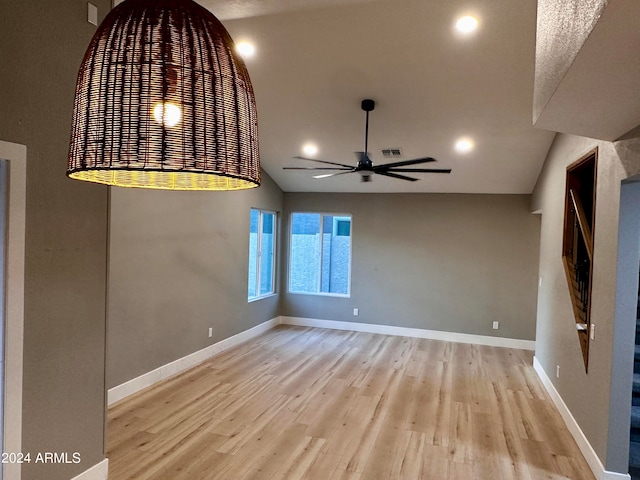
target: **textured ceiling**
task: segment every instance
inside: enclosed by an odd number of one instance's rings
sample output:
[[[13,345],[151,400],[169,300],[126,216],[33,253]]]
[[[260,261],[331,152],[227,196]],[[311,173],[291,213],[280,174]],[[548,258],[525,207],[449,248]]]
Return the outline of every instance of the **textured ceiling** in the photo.
[[[221,19],[236,41],[247,39],[256,44],[257,54],[246,62],[252,79],[258,107],[262,166],[284,191],[531,193],[554,134],[531,127],[536,33],[536,0],[488,0],[472,2],[449,0],[391,0],[375,1],[301,0],[244,2],[219,0],[201,0],[202,4]],[[421,181],[409,182],[374,175],[372,183],[361,183],[357,173],[322,179],[312,179],[312,172],[284,171],[282,166],[308,166],[312,163],[293,159],[306,141],[313,141],[320,147],[316,158],[355,165],[355,152],[364,148],[364,115],[359,102],[366,97],[378,102],[370,118],[369,150],[374,163],[384,163],[381,148],[402,147],[404,160],[429,155],[439,160],[433,167],[453,168],[451,175],[417,174]],[[474,13],[480,21],[479,30],[467,38],[455,33],[453,24],[461,14]],[[453,151],[454,141],[462,135],[474,138],[476,149],[464,156]]]
[[[640,81],[640,2],[633,0],[540,0],[538,4],[538,24],[534,106],[534,121],[536,126],[560,132],[612,141],[622,138],[636,138],[640,133],[640,97],[637,92]]]
[[[608,0],[542,0],[538,3],[536,73],[533,112],[534,119],[538,118],[547,103],[568,71],[599,18],[602,11],[606,6]]]

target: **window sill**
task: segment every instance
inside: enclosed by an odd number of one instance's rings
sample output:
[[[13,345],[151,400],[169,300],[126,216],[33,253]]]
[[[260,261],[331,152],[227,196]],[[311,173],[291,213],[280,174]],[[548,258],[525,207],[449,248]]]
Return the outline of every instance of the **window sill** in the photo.
[[[318,296],[331,297],[346,298],[350,298],[350,294],[330,293],[320,292],[316,293],[312,292],[299,292],[289,291],[288,294],[299,295],[305,295]]]
[[[265,299],[273,297],[275,297],[279,294],[275,293],[268,293],[270,294],[266,294],[259,296],[248,298],[248,303],[251,303],[256,301]]]

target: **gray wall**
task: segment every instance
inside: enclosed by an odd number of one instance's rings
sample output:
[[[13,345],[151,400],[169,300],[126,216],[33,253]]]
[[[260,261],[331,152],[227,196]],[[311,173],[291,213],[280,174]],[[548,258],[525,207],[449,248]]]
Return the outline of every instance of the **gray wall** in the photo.
[[[107,383],[110,388],[280,315],[278,295],[248,303],[249,212],[251,207],[282,211],[282,191],[264,172],[263,183],[259,189],[231,192],[169,192],[113,188],[111,194],[111,223],[110,238]],[[214,337],[208,338],[208,327],[213,327]]]
[[[283,294],[281,315],[288,316],[359,322],[533,340],[535,332],[539,218],[529,213],[529,195],[397,194],[315,194],[285,193],[283,231],[287,233],[289,216],[292,211],[310,211],[352,214],[352,267],[351,298],[345,298],[298,294]],[[286,255],[282,256],[282,291],[286,292]],[[500,330],[492,330],[492,321],[500,321]],[[360,315],[356,318],[352,314],[354,307],[358,307]]]
[[[23,452],[79,452],[83,462],[75,465],[27,464],[23,465],[23,479],[67,480],[104,459],[105,308],[108,207],[107,188],[70,180],[65,175],[75,83],[78,67],[96,27],[86,23],[87,8],[85,0],[62,0],[54,2],[2,2],[0,18],[0,49],[2,56],[0,83],[0,139],[27,145],[27,175],[23,405]],[[97,0],[101,17],[109,10],[109,0]]]
[[[538,295],[536,342],[536,357],[553,383],[607,470],[626,473],[624,453],[628,450],[628,430],[613,428],[620,422],[611,422],[609,414],[628,418],[630,399],[617,397],[612,369],[631,372],[633,357],[621,358],[616,352],[627,347],[614,344],[614,333],[631,338],[635,329],[635,317],[614,320],[616,313],[616,279],[620,268],[630,269],[630,278],[637,274],[637,263],[618,266],[618,239],[621,181],[640,172],[640,142],[633,140],[614,144],[576,136],[558,134],[552,146],[534,191],[532,202],[533,208],[542,210],[539,272],[543,282]],[[561,255],[566,167],[596,146],[599,147],[597,179],[591,322],[596,325],[596,340],[591,342],[589,354],[589,373],[585,373],[580,346],[578,342]],[[561,373],[559,380],[555,378],[556,365],[560,365]]]

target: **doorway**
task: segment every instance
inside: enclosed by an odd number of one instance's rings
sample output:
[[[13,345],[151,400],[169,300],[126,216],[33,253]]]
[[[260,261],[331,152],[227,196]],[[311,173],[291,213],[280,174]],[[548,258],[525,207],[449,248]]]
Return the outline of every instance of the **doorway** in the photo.
[[[613,348],[610,396],[609,424],[606,465],[608,471],[633,473],[635,479],[640,477],[636,476],[637,444],[640,438],[631,428],[631,418],[639,409],[640,401],[633,399],[634,367],[634,360],[636,345],[640,252],[640,178],[632,177],[622,182],[620,193],[620,202],[618,232],[618,246],[616,267],[615,318],[613,324]]]

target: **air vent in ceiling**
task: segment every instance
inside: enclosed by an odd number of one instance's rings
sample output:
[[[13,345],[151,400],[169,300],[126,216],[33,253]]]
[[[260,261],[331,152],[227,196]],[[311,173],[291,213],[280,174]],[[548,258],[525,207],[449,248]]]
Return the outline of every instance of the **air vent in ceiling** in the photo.
[[[385,148],[387,149],[382,149],[382,151],[383,157],[388,158],[393,158],[402,157],[402,152],[401,148]]]

